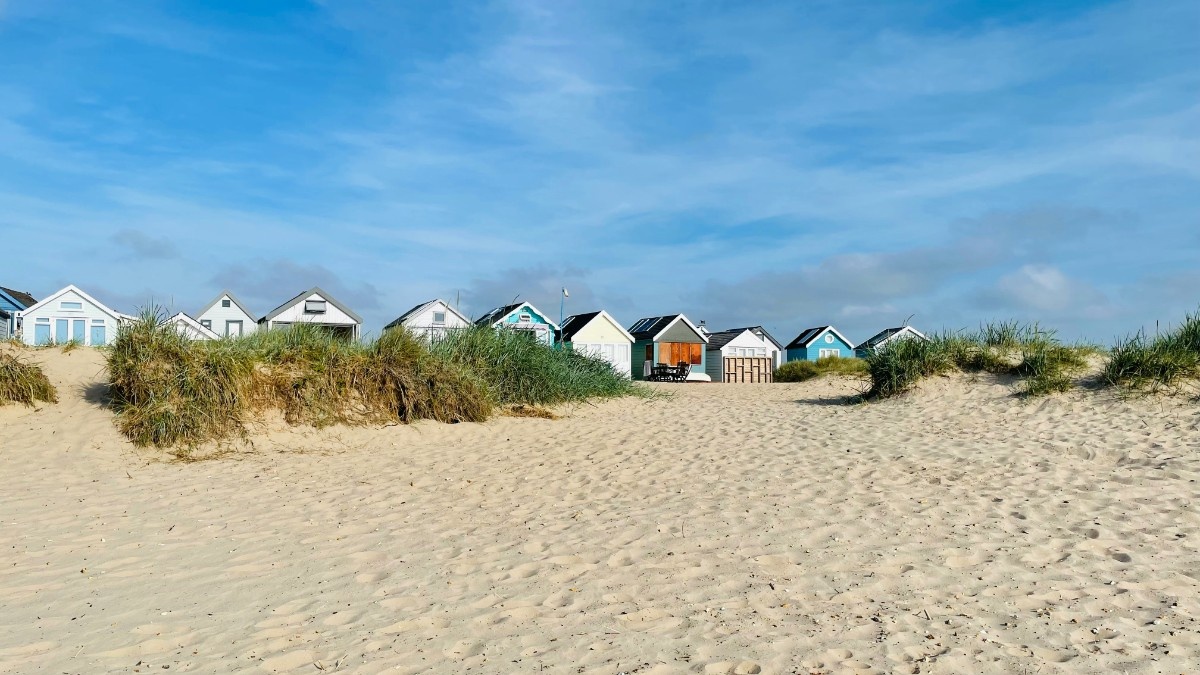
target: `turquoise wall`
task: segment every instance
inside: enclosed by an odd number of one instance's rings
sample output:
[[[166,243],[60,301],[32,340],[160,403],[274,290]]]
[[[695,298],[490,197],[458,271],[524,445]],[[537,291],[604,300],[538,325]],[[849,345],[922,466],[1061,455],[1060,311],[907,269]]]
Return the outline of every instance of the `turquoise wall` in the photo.
[[[786,350],[786,361],[792,361],[801,360],[816,361],[819,357],[821,349],[838,349],[840,358],[855,358],[855,353],[852,347],[831,331],[827,331],[820,336],[807,348],[794,348]],[[825,340],[825,335],[832,336],[833,342],[828,344]]]

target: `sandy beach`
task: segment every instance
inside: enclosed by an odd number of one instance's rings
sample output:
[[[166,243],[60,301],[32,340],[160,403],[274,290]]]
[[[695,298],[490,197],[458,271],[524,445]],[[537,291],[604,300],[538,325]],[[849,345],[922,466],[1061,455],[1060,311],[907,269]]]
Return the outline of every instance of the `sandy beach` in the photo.
[[[241,450],[216,460],[183,464],[125,442],[106,407],[102,356],[90,349],[29,351],[59,388],[59,404],[0,407],[0,532],[0,671],[17,673],[186,672],[225,673],[525,672],[652,673],[1186,673],[1200,667],[1200,405],[1182,398],[1123,401],[1106,392],[1080,391],[1027,404],[995,378],[942,377],[899,399],[871,405],[843,405],[855,383],[832,379],[792,385],[660,385],[671,397],[619,400],[560,409],[561,420],[499,418],[484,424],[299,429],[269,423]]]

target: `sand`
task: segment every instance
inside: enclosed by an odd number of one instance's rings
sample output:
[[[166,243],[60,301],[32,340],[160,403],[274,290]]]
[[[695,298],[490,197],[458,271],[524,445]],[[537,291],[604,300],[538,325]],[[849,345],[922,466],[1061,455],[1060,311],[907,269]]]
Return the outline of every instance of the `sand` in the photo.
[[[1200,669],[1200,403],[1168,399],[1125,401],[1091,390],[1024,404],[996,379],[941,378],[898,400],[862,406],[840,403],[856,385],[841,379],[790,385],[660,385],[672,398],[616,401],[565,408],[562,420],[500,418],[484,424],[298,429],[272,425],[253,436],[253,447],[215,461],[182,464],[127,444],[112,426],[100,354],[83,350],[30,352],[61,390],[59,404],[0,407],[0,672],[416,673],[421,672],[770,673],[1184,673]]]

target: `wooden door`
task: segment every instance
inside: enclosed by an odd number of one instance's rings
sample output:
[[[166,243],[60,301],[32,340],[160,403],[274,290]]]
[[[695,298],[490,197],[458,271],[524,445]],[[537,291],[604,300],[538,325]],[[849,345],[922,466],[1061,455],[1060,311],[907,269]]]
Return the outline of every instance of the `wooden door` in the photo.
[[[773,375],[772,360],[768,357],[724,357],[723,362],[723,368],[724,382],[731,383],[769,383],[773,381]]]

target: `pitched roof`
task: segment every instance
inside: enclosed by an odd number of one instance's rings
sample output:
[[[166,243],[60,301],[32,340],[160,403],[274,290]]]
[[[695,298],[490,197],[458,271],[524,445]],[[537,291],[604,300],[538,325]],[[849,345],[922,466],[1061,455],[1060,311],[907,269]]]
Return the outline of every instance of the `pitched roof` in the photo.
[[[608,320],[632,342],[635,338],[627,331],[612,317],[606,312],[601,310],[595,312],[573,315],[564,319],[562,327],[562,335],[561,340],[564,342],[570,342],[577,333],[588,325],[596,318],[602,316]]]
[[[475,321],[476,325],[487,326],[494,325],[523,306],[528,308],[534,313],[538,314],[553,329],[558,330],[559,326],[546,315],[531,304],[526,301],[495,308],[484,315]]]
[[[177,324],[182,323],[209,339],[216,340],[220,339],[220,335],[211,329],[202,325],[195,319],[189,315],[183,312],[179,312],[166,320],[167,323]]]
[[[23,308],[28,308],[36,304],[37,302],[29,293],[15,290],[4,287],[0,287],[0,291],[7,295]]]
[[[857,346],[861,348],[871,349],[889,341],[901,333],[907,332],[923,340],[927,339],[924,334],[908,325],[904,326],[884,329],[864,342]]]
[[[694,325],[682,313],[662,316],[643,318],[636,322],[629,330],[635,341],[654,341],[674,323],[681,320],[706,343],[710,339]]]
[[[304,299],[314,294],[320,295],[325,300],[352,318],[361,325],[362,321],[360,316],[341,303],[324,291],[319,287],[314,287],[299,294],[276,308],[257,322],[262,323],[271,320],[287,309],[297,304]]]
[[[27,307],[18,313],[22,316],[27,316],[29,313],[38,309],[68,292],[74,292],[89,303],[118,320],[126,320],[135,318],[133,316],[116,311],[109,307],[98,301],[74,285],[68,285],[31,306]]]
[[[769,341],[777,348],[782,350],[783,346],[777,341],[761,326],[742,327],[709,334],[709,349],[721,348],[746,331],[758,332]]]
[[[791,342],[787,345],[786,349],[802,348],[806,348],[819,337],[828,331],[833,333],[849,347],[852,349],[856,346],[831,325],[825,325],[804,330]]]
[[[472,323],[469,319],[447,302],[438,298],[417,305],[404,313],[399,317],[385,326],[385,329],[395,327],[400,325],[410,318],[418,314],[431,305],[439,302],[450,312],[456,315],[464,322],[468,324]]]
[[[201,316],[211,309],[224,297],[228,296],[232,303],[238,307],[247,316],[253,319],[256,315],[249,311],[245,305],[235,296],[228,290],[224,290],[213,299],[210,303],[197,313],[197,316]]]

